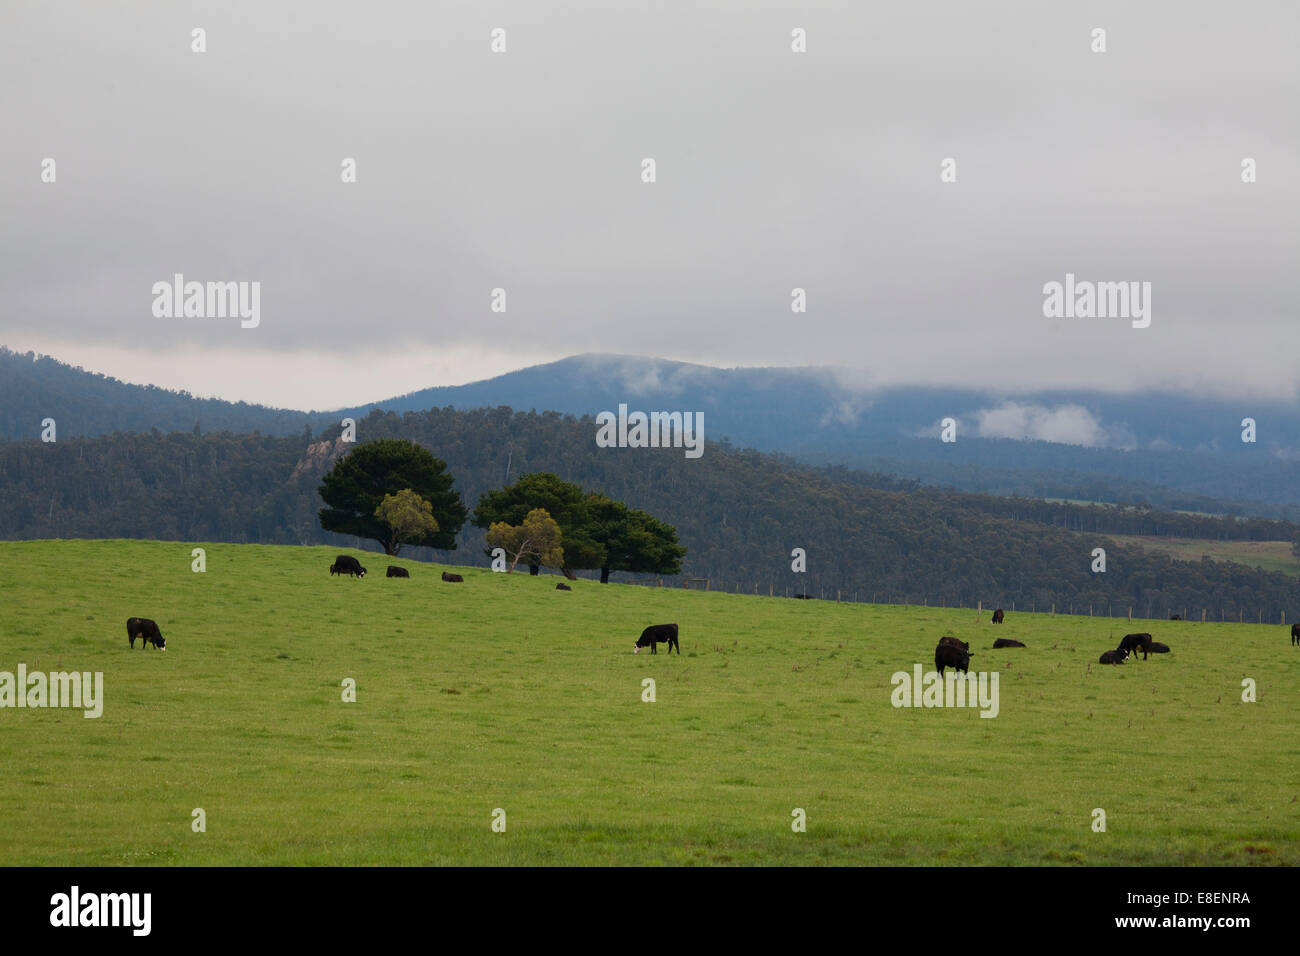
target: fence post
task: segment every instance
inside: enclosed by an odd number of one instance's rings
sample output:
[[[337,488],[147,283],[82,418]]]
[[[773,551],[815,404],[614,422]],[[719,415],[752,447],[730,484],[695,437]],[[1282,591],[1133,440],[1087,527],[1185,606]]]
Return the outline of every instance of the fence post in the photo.
[[[1128,613],[1128,619],[1131,623],[1132,619],[1132,606],[1129,606]]]

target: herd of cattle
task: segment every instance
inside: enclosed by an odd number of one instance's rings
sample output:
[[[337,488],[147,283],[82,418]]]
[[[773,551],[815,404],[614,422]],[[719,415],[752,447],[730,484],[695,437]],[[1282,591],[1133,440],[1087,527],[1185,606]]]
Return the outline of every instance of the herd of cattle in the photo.
[[[1153,640],[1150,633],[1127,634],[1116,649],[1103,652],[1098,663],[1118,665],[1141,649],[1145,661],[1149,653],[1169,653],[1169,646]],[[969,644],[951,636],[940,637],[935,650],[935,666],[941,675],[947,667],[967,673],[972,654]],[[648,646],[652,654],[657,654],[657,643],[667,643],[669,655],[676,647],[679,657],[678,625],[674,623],[648,626],[634,644],[634,653]],[[127,622],[129,644],[133,650],[136,637],[142,639],[142,647],[152,646],[164,651],[166,643],[156,622],[150,619],[131,617]],[[354,556],[339,555],[329,569],[331,575],[346,575],[363,579],[367,571]],[[997,638],[993,644],[993,649],[1025,647],[1023,642],[1006,638]],[[399,566],[387,566],[387,578],[410,578],[408,570]],[[1300,646],[1300,622],[1291,625],[1291,646]],[[463,583],[463,575],[443,571],[441,577],[444,582]],[[998,607],[993,614],[991,623],[1002,624],[1005,620],[1004,610]],[[568,584],[558,583],[556,590],[572,591]],[[1173,614],[1170,621],[1182,621],[1181,615]],[[797,598],[808,599],[808,595],[798,593]]]
[[[1168,653],[1170,649],[1168,645],[1153,640],[1151,634],[1145,632],[1126,635],[1115,650],[1107,650],[1101,654],[1098,663],[1115,665],[1122,664],[1124,660],[1141,650],[1145,661],[1149,653]],[[958,671],[967,672],[972,654],[969,643],[960,641],[955,637],[945,636],[940,638],[935,650],[935,667],[941,675],[947,667]],[[999,637],[993,644],[994,649],[1025,647],[1023,642]],[[1300,645],[1300,623],[1292,624],[1291,633],[1292,645]],[[994,612],[991,623],[1004,623],[1006,614],[1000,607]],[[1181,620],[1181,616],[1173,615],[1170,620]]]
[[[339,555],[330,568],[330,574],[347,575],[356,578],[364,578],[367,572],[366,568],[362,566],[356,558],[346,555]],[[409,571],[405,568],[398,566],[387,566],[386,578],[410,578]],[[446,582],[457,583],[463,583],[463,575],[443,571],[442,580]]]

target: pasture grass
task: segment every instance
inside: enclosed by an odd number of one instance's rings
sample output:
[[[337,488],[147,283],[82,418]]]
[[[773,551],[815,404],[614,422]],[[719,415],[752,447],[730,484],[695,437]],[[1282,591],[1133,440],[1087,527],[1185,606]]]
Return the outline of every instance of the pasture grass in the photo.
[[[1144,549],[1165,554],[1177,560],[1198,562],[1203,557],[1261,568],[1266,571],[1279,571],[1292,576],[1300,575],[1300,559],[1293,553],[1291,541],[1258,541],[1203,539],[1138,535],[1106,535],[1113,540],[1123,545],[1135,545]]]
[[[362,581],[328,575],[337,548],[207,544],[207,573],[191,572],[191,544],[125,540],[0,542],[0,671],[103,671],[106,703],[98,720],[72,710],[0,709],[0,861],[12,865],[476,864],[1295,865],[1300,862],[1300,740],[1295,727],[1300,656],[1282,627],[1013,614],[999,628],[965,610],[863,605],[576,582],[572,593],[554,591],[558,579],[460,568],[465,584],[443,584],[440,566],[402,560],[412,579],[384,579],[385,557],[353,551],[372,572]],[[934,642],[946,633],[972,642],[972,669],[1000,672],[1000,716],[980,719],[977,709],[894,709],[891,674],[933,664]],[[1096,662],[1127,630],[1151,632],[1174,652],[1109,668]],[[644,625],[678,621],[683,656],[630,652]],[[131,615],[157,619],[168,651],[128,649],[124,621]],[[995,636],[1025,640],[1027,649],[991,651]],[[792,809],[807,811],[807,833],[791,832]],[[1244,677],[1257,681],[1258,702],[1242,703]],[[642,679],[655,679],[657,702],[642,703]],[[207,832],[191,831],[192,809],[205,809]],[[356,703],[341,701],[343,679],[356,679]],[[493,809],[506,810],[506,833],[491,832]],[[1107,812],[1106,832],[1092,832],[1094,807]]]

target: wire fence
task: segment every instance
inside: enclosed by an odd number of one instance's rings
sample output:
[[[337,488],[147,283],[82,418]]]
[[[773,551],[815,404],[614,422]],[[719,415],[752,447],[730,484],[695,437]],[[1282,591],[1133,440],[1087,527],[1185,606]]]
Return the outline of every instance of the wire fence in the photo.
[[[689,578],[665,585],[665,578],[640,578],[628,580],[622,583],[653,587],[675,586],[726,593],[792,599],[812,599],[835,602],[924,608],[969,609],[981,614],[1001,608],[1004,612],[1151,620],[1159,619],[1206,623],[1286,624],[1298,618],[1293,612],[1289,617],[1286,609],[1278,610],[1276,618],[1259,608],[1250,613],[1242,606],[1212,608],[1147,601],[1143,604],[1118,604],[1071,600],[1023,603],[1014,600],[1004,605],[981,601],[971,603],[889,592],[817,587],[802,590],[790,587],[778,588],[773,583],[745,585],[703,578]]]

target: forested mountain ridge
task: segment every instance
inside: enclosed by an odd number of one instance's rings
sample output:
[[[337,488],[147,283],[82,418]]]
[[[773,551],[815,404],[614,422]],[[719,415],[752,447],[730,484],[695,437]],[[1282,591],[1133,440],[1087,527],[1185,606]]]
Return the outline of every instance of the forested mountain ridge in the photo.
[[[679,449],[596,448],[593,420],[499,409],[465,411],[438,409],[402,415],[375,412],[357,423],[358,442],[389,436],[417,441],[445,461],[466,504],[526,472],[546,471],[644,510],[676,526],[687,552],[682,573],[711,579],[711,586],[762,592],[856,593],[859,599],[998,605],[1133,607],[1137,613],[1204,607],[1232,617],[1300,613],[1300,589],[1288,576],[1221,562],[1182,562],[1109,542],[1104,535],[1152,526],[1208,537],[1289,538],[1300,529],[1284,522],[1245,521],[998,498],[926,489],[905,481],[836,469],[818,469],[775,456],[710,442],[702,459],[687,460]],[[0,443],[0,537],[134,537],[194,541],[357,544],[319,530],[319,478],[346,448],[334,426],[318,437],[176,433],[118,433],[100,438]],[[481,530],[469,526],[460,533],[457,551],[437,556],[460,563],[486,565]],[[791,572],[791,549],[807,550],[808,573]],[[1090,571],[1094,547],[1107,548],[1107,572]]]
[[[1294,405],[1183,398],[1158,393],[1121,396],[1071,392],[1002,396],[968,389],[916,388],[865,389],[845,384],[843,373],[825,368],[722,369],[650,358],[610,355],[577,356],[465,385],[431,388],[347,409],[308,412],[197,398],[186,393],[128,384],[39,356],[0,349],[0,439],[19,440],[39,437],[43,419],[55,418],[60,439],[128,431],[227,431],[295,435],[332,426],[345,416],[360,419],[376,408],[400,412],[452,405],[462,409],[508,407],[585,415],[629,402],[639,408],[703,411],[709,438],[730,438],[733,444],[786,454],[813,464],[833,464],[910,478],[929,485],[990,494],[1116,502],[1147,502],[1159,509],[1300,519],[1300,486],[1294,472],[1300,459],[1300,409]],[[1259,444],[1241,443],[1239,425],[1246,414],[1259,417]],[[937,441],[937,421],[950,415],[960,422],[956,443]],[[1008,416],[1029,432],[1019,437],[998,437]]]

